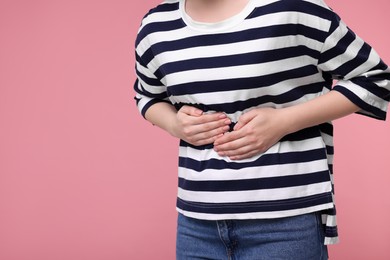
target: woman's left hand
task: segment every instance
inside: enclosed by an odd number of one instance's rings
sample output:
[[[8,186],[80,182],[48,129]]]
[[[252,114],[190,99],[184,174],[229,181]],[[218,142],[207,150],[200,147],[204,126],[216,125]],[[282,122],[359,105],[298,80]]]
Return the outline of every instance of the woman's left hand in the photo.
[[[214,143],[214,150],[221,156],[226,156],[233,160],[240,160],[249,158],[264,152],[280,140],[284,136],[287,134],[288,125],[287,127],[288,121],[284,118],[283,109],[265,108],[256,108],[242,115],[239,119],[232,132],[228,132],[217,139]]]

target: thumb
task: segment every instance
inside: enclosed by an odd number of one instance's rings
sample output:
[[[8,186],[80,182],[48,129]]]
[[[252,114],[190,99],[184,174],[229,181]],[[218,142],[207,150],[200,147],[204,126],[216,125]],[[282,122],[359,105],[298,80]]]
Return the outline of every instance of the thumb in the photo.
[[[203,113],[203,111],[197,108],[192,106],[185,105],[179,109],[180,112],[190,116],[201,116]]]
[[[236,131],[240,129],[250,122],[256,115],[256,113],[252,110],[240,116],[238,121],[234,127],[233,130]]]

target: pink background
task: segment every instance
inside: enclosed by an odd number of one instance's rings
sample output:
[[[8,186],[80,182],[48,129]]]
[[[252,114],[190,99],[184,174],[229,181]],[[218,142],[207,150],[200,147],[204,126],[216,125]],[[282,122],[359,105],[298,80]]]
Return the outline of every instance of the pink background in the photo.
[[[159,1],[104,0],[35,0],[0,0],[0,260],[85,260],[174,259],[176,214],[175,210],[177,141],[142,119],[135,107],[132,88],[134,77],[133,43],[141,17]],[[390,259],[390,169],[390,123],[377,121],[354,115],[336,122],[336,195],[338,207],[341,243],[330,248],[331,259]],[[328,0],[328,2],[360,36],[373,45],[386,62],[390,63],[389,0],[362,0],[346,1]]]

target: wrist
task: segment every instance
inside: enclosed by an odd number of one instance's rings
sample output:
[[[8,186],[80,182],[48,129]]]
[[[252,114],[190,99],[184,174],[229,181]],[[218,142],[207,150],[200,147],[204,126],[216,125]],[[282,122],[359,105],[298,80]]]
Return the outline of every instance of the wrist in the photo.
[[[181,138],[178,131],[179,127],[178,128],[177,111],[175,114],[168,117],[165,122],[165,130],[172,136],[177,138]]]
[[[148,121],[154,125],[160,128],[172,136],[177,137],[178,137],[178,130],[177,115],[177,111],[173,106],[169,104],[164,102],[160,102],[153,105],[146,111],[145,116]]]
[[[295,111],[294,107],[287,107],[279,109],[278,108],[281,119],[280,123],[281,122],[283,126],[284,135],[287,135],[298,131],[304,128],[305,127],[300,126],[296,111]]]

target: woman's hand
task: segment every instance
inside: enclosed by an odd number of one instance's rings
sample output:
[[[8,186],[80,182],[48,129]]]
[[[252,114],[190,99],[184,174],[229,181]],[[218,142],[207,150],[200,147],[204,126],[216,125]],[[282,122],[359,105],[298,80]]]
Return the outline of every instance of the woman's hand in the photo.
[[[209,144],[213,143],[219,137],[229,130],[229,126],[231,122],[229,118],[223,113],[218,112],[210,114],[204,114],[202,110],[196,108],[191,106],[183,106],[177,113],[175,119],[172,124],[169,132],[173,135],[193,145],[197,146]]]
[[[360,110],[360,108],[338,91],[330,91],[330,92],[303,103],[288,107],[279,109],[267,108],[260,108],[252,110],[242,115],[239,119],[233,131],[218,138],[214,143],[214,149],[222,156],[227,156],[233,160],[245,159],[264,152],[286,135],[308,127],[314,126],[340,118]]]
[[[287,134],[286,120],[281,109],[267,108],[257,108],[259,109],[254,109],[242,115],[239,119],[232,132],[227,133],[222,136],[218,137],[214,143],[214,149],[221,156],[227,156],[233,160],[239,160],[249,158],[264,152],[280,140],[283,136]]]

